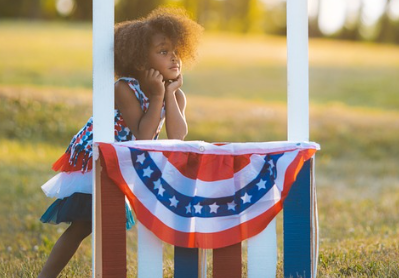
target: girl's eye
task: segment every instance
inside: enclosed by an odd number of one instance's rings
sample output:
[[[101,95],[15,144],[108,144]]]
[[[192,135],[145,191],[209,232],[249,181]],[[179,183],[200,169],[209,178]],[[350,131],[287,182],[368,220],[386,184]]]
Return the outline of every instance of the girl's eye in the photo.
[[[165,55],[169,52],[165,50],[163,50],[159,52],[161,53],[159,54]]]

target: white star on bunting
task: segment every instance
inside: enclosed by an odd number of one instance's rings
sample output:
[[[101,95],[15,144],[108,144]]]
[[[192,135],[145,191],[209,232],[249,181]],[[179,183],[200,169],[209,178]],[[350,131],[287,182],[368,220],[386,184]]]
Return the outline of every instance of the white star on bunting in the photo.
[[[194,205],[195,211],[195,213],[201,213],[202,207],[199,202],[197,205]]]
[[[258,188],[258,190],[262,189],[266,189],[266,181],[265,181],[261,179],[259,183],[256,184]]]
[[[145,159],[145,154],[144,153],[142,154],[137,156],[137,158],[136,162],[139,163],[143,164],[143,163]]]
[[[216,204],[216,202],[213,204],[209,205],[210,209],[210,213],[217,213],[217,209],[220,207]]]
[[[153,171],[150,167],[151,166],[147,167],[148,168],[144,169],[144,172],[143,177],[147,177],[145,176],[150,177],[152,176],[150,175],[154,172]]]
[[[243,197],[240,198],[243,200],[243,204],[248,203],[252,202],[251,201],[252,196],[247,194],[246,192]]]
[[[170,206],[178,207],[177,206],[177,205],[179,202],[175,197],[174,195],[173,197],[169,199],[171,203]]]
[[[191,204],[190,204],[185,207],[186,209],[186,213],[191,213]]]
[[[228,210],[235,210],[236,204],[233,200],[231,203],[228,203]]]
[[[274,166],[275,168],[273,160],[271,159],[268,160],[268,163],[272,169]]]
[[[273,160],[271,158],[268,162],[268,163],[270,166],[268,170],[269,170],[269,175],[273,175],[273,168],[275,167],[274,164]]]
[[[159,188],[158,195],[163,196],[163,194],[165,190],[161,185]]]
[[[159,189],[162,184],[161,185],[161,181],[159,178],[158,180],[154,182],[154,188],[155,190]]]

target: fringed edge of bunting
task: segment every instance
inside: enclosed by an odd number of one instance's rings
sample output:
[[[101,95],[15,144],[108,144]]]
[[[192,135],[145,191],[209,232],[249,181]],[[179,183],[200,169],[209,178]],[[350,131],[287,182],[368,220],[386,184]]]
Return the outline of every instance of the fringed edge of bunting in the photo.
[[[70,172],[77,171],[86,172],[92,170],[92,155],[91,153],[83,152],[75,153],[75,156],[71,156],[71,152],[66,152],[52,165],[52,169],[55,171]]]

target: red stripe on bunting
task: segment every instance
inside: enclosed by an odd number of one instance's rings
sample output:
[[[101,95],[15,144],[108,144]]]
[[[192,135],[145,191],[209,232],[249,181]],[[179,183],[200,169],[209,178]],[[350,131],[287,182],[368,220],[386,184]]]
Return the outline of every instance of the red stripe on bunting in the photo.
[[[292,163],[287,168],[284,181],[285,181],[284,188],[281,194],[281,200],[283,203],[288,194],[292,184],[294,183],[298,174],[302,168],[304,162],[311,158],[316,152],[318,150],[314,149],[308,149],[304,150],[301,150],[296,157]]]
[[[211,249],[220,248],[232,245],[256,235],[266,228],[270,221],[281,211],[283,202],[286,197],[293,182],[300,169],[298,166],[302,166],[305,158],[309,158],[317,151],[312,149],[300,150],[297,156],[292,163],[287,169],[285,179],[284,190],[282,193],[282,199],[264,213],[250,220],[239,225],[223,231],[214,233],[202,233],[196,232],[192,233],[188,233],[177,231],[164,224],[161,220],[155,217],[135,196],[129,188],[121,173],[118,162],[118,158],[114,147],[110,144],[100,143],[99,148],[105,160],[105,165],[109,176],[127,197],[131,204],[135,212],[137,218],[145,227],[153,232],[158,237],[162,240],[170,244],[181,247]]]
[[[233,155],[224,155],[204,154],[189,152],[177,152],[163,151],[164,156],[168,158],[168,161],[178,169],[180,173],[181,173],[188,178],[197,179],[204,181],[213,181],[233,178],[234,174],[242,169],[250,163],[250,158],[251,154],[237,156]],[[200,167],[203,167],[205,171],[200,171]],[[201,160],[201,164],[197,162]]]

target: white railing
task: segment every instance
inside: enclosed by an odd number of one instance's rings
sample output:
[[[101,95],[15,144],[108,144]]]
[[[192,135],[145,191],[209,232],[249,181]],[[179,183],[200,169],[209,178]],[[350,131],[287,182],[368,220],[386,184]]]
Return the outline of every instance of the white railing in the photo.
[[[308,33],[307,0],[287,0],[287,49],[288,127],[288,140],[297,141],[309,141],[308,55]],[[113,142],[113,105],[114,101],[113,86],[114,79],[113,75],[114,1],[93,1],[93,104],[94,130],[94,142]],[[315,186],[312,180],[313,167],[309,166],[305,174],[305,179],[300,190],[305,191],[309,198],[299,212],[303,216],[309,220],[310,225],[299,232],[299,236],[292,231],[284,231],[284,269],[285,275],[295,277],[304,273],[306,277],[316,277],[318,249],[317,226],[317,216]],[[263,232],[248,240],[248,278],[276,277],[277,251],[275,224],[275,219]],[[116,277],[104,264],[105,253],[109,251],[103,249],[104,237],[104,219],[101,212],[101,187],[98,155],[98,151],[95,147],[94,179],[93,232],[93,277]],[[162,277],[162,242],[140,225],[138,226],[139,242],[138,258],[139,264],[139,278],[153,278]],[[199,277],[205,277],[204,253],[200,249],[198,257],[200,262],[198,269]],[[299,266],[285,258],[290,254],[302,254],[303,259]],[[288,209],[284,211],[284,218],[290,220],[292,210]],[[293,199],[300,198],[295,191],[289,197]],[[290,241],[294,238],[300,238],[300,245],[295,245],[299,241]],[[124,199],[123,195],[118,197]],[[106,239],[110,238],[105,234]]]

